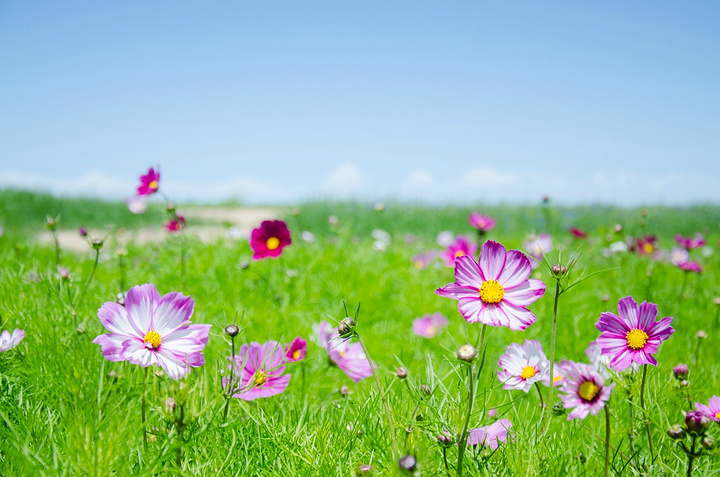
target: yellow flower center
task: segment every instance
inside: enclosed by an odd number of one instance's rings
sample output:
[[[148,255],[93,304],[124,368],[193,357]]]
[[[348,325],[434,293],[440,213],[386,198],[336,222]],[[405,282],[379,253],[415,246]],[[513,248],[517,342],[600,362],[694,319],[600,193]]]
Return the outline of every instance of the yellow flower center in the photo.
[[[584,381],[579,387],[578,393],[580,397],[584,400],[589,402],[593,400],[598,394],[600,390],[599,386],[597,386],[594,382],[590,381]]]
[[[423,267],[423,262],[421,261],[415,261],[414,265],[416,269],[422,269]]]
[[[256,386],[260,386],[264,384],[267,380],[266,373],[262,371],[257,371],[255,375],[255,378],[254,382]]]
[[[645,346],[648,339],[648,335],[645,331],[638,329],[633,329],[628,331],[626,335],[626,339],[629,347],[635,350],[643,349]]]
[[[525,380],[531,378],[536,375],[537,372],[535,368],[531,366],[525,366],[521,374],[521,378]]]
[[[561,381],[561,380],[565,378],[561,375],[556,375],[553,380],[555,382]]]
[[[716,412],[718,413],[715,413],[715,417],[716,419],[720,419],[720,412]]]
[[[158,189],[158,185],[157,181],[152,181],[148,184],[148,188],[152,190],[156,190]]]
[[[161,337],[158,332],[154,330],[150,330],[144,337],[144,343],[150,343],[154,349],[156,349],[160,346],[161,342]]]
[[[299,350],[295,350],[292,354],[293,359],[295,360],[299,359],[300,355],[300,350],[298,349]]]
[[[457,250],[454,255],[456,259],[457,258],[458,258],[465,255],[465,252],[461,250]]]
[[[266,244],[268,250],[274,250],[278,248],[280,244],[280,240],[276,237],[271,237],[267,239]]]
[[[426,331],[427,331],[427,334],[434,335],[436,331],[436,327],[434,326],[429,326]]]
[[[645,243],[643,247],[646,254],[648,254],[652,253],[654,249],[653,246],[649,243]]]
[[[496,304],[502,301],[504,294],[504,290],[503,286],[499,284],[499,282],[495,280],[488,280],[483,282],[479,290],[479,294],[482,301],[487,304]]]

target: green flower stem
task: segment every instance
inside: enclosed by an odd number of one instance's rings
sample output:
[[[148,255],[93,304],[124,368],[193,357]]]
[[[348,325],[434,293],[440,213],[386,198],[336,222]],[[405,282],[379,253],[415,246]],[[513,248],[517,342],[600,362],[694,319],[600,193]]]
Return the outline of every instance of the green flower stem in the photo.
[[[609,473],[609,460],[610,438],[610,422],[609,403],[606,403],[604,408],[605,412],[605,422],[606,426],[605,445],[604,468],[604,476],[608,477]]]
[[[473,364],[468,366],[468,405],[465,419],[458,444],[458,458],[456,470],[458,477],[461,477],[463,472],[463,464],[464,456],[467,445],[469,423],[473,408],[476,391],[475,387],[476,375]],[[482,347],[484,343],[487,325],[483,325],[478,343],[478,353],[483,357]],[[478,356],[475,361],[482,364],[483,358]],[[479,375],[480,369],[477,370]]]
[[[558,304],[561,291],[561,287],[559,279],[556,279],[556,287],[554,301],[550,351],[550,378],[549,395],[546,408],[546,416],[549,417],[549,412],[551,412],[554,405],[555,392],[554,379],[555,350],[556,340],[557,318]]]
[[[687,477],[692,477],[692,474],[693,464],[696,454],[695,450],[697,437],[694,434],[692,437],[692,443],[691,452],[687,453],[688,457],[688,464]]]
[[[650,424],[644,400],[647,369],[648,365],[646,363],[643,367],[643,373],[641,385],[640,395],[640,399],[641,407],[643,411],[645,425],[647,433],[649,450],[651,459],[651,461],[654,461],[654,455],[652,439],[650,428]]]
[[[96,251],[93,267],[90,274],[86,280],[80,293],[80,297],[79,298],[76,306],[70,306],[77,310],[79,309],[85,296],[88,287],[94,276],[99,260],[99,256],[100,250],[96,248],[95,253]]]
[[[541,409],[545,407],[545,405],[541,389],[538,382],[535,382],[535,386],[538,392],[540,403]],[[554,383],[551,383],[551,387],[553,384]]]
[[[142,396],[141,411],[143,431],[144,449],[147,450],[147,438],[146,415],[146,388],[148,371],[148,367],[144,368],[143,381]]]
[[[233,392],[235,376],[235,354],[234,337],[231,337],[231,368],[230,379],[228,382],[228,388],[225,396],[226,400],[223,416],[223,421],[227,421],[228,414],[229,408],[229,403],[232,396]]]

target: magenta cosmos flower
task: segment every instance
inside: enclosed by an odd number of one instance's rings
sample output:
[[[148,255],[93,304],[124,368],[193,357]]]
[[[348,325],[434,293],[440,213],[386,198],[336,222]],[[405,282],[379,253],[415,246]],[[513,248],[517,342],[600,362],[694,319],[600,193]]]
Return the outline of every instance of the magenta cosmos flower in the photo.
[[[189,366],[198,367],[204,364],[203,349],[207,344],[210,325],[190,324],[190,319],[194,310],[194,300],[177,292],[172,292],[161,297],[153,284],[131,287],[125,298],[125,307],[113,302],[105,302],[97,313],[102,324],[110,333],[100,335],[92,342],[101,346],[103,356],[111,361],[129,361],[142,367],[159,366],[173,379],[180,379],[187,373]]]
[[[412,328],[414,334],[426,338],[432,338],[438,334],[444,329],[448,322],[448,319],[441,313],[438,312],[433,314],[423,316],[414,320]]]
[[[283,248],[291,244],[291,237],[290,232],[285,222],[280,220],[274,220],[270,221],[263,221],[259,228],[253,229],[250,240],[250,245],[253,251],[253,259],[257,260],[269,257],[279,257],[282,253]]]
[[[169,219],[165,221],[164,226],[169,232],[179,232],[185,228],[186,221],[184,216],[180,214],[176,214],[174,218]]]
[[[528,258],[521,252],[514,250],[507,252],[504,246],[494,241],[488,241],[483,244],[477,263],[471,255],[465,255],[457,259],[455,265],[455,275],[456,281],[436,290],[438,295],[457,300],[459,311],[466,321],[473,323],[478,322],[494,326],[506,326],[513,330],[523,330],[535,322],[536,318],[526,307],[540,298],[545,293],[545,285],[541,280],[529,279],[532,270]]]
[[[506,347],[506,353],[499,358],[499,365],[501,369],[498,373],[499,380],[504,383],[503,389],[510,390],[514,389],[521,390],[528,393],[534,383],[548,380],[550,364],[544,353],[542,346],[537,340],[526,340],[523,344],[513,343]]]
[[[685,261],[674,264],[682,270],[686,272],[701,273],[702,271],[702,266],[698,262],[694,261]]]
[[[321,344],[328,353],[330,360],[335,364],[349,377],[355,382],[357,382],[372,375],[372,370],[371,363],[365,355],[360,344],[356,342],[352,343],[339,337],[339,333],[326,322],[320,322],[318,329]]]
[[[512,423],[507,419],[503,418],[492,424],[484,427],[473,429],[469,431],[468,440],[467,445],[472,446],[481,445],[495,451],[501,442],[506,442],[509,429],[512,429]]]
[[[657,365],[657,360],[651,355],[657,352],[660,343],[668,338],[674,331],[670,324],[674,318],[666,317],[656,323],[657,311],[657,305],[644,301],[638,306],[637,302],[630,296],[619,300],[618,307],[619,316],[609,312],[602,313],[595,327],[602,333],[596,342],[602,349],[602,354],[612,357],[609,365],[618,371],[625,369],[633,363],[640,365],[647,364]]]
[[[469,222],[471,226],[481,232],[485,233],[491,230],[495,227],[496,223],[495,219],[489,216],[481,214],[477,212],[472,212],[469,217]]]
[[[4,352],[14,348],[24,339],[25,335],[24,330],[16,329],[11,334],[9,331],[5,330],[0,333],[0,352]]]
[[[576,238],[586,238],[588,237],[588,233],[578,228],[573,226],[568,229],[571,235],[572,235]]]
[[[610,397],[614,384],[606,386],[603,378],[592,365],[587,364],[565,361],[562,366],[566,374],[565,384],[561,389],[561,398],[566,409],[573,409],[568,416],[568,420],[579,418],[583,419],[590,414],[596,415],[606,404]]]
[[[270,397],[284,392],[290,382],[291,374],[284,374],[287,361],[285,349],[281,344],[275,341],[269,341],[262,344],[255,342],[249,344],[243,344],[235,358],[234,366],[230,365],[231,375],[223,378],[223,385],[225,389],[233,392],[233,397],[248,401],[260,398]]]
[[[159,188],[160,173],[152,168],[150,168],[146,175],[140,175],[140,184],[137,189],[138,196],[146,196],[154,194]]]
[[[477,252],[478,246],[466,237],[462,236],[459,236],[442,252],[441,257],[446,266],[453,267],[457,258],[468,255],[473,256]]]
[[[689,250],[699,248],[707,244],[702,234],[697,234],[692,238],[688,237],[684,237],[679,234],[674,237],[676,241],[683,249]]]
[[[307,342],[300,337],[296,337],[290,345],[286,349],[286,357],[288,362],[292,362],[302,360],[304,359],[307,353]]]
[[[696,409],[704,414],[711,420],[716,422],[720,422],[720,396],[714,396],[709,399],[708,405],[700,404],[702,403],[696,402],[695,405]]]

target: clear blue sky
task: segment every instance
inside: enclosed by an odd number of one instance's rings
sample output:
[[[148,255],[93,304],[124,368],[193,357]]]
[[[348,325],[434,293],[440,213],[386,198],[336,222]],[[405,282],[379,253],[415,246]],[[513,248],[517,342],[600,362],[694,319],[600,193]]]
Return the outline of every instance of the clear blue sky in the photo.
[[[215,201],[231,196],[251,202],[279,202],[322,197],[398,198],[442,202],[536,202],[544,193],[564,203],[602,201],[622,204],[720,201],[720,2],[431,2],[427,1],[153,2],[0,1],[0,184],[44,188],[67,195],[130,196],[138,175],[155,163],[162,168],[162,186],[173,198]]]

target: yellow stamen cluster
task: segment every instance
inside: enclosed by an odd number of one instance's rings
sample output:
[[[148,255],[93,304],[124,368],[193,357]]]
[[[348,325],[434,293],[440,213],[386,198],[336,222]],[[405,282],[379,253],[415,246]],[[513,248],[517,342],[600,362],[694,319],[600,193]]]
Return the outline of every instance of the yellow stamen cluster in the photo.
[[[161,342],[161,337],[158,332],[154,330],[150,330],[144,337],[144,343],[150,343],[154,349],[156,349],[160,346]]]
[[[647,254],[649,254],[653,252],[654,250],[653,245],[649,243],[645,243],[643,246],[644,252]]]
[[[584,381],[579,387],[578,393],[580,397],[584,400],[589,402],[594,400],[598,394],[600,390],[599,386],[598,386],[592,381]]]
[[[157,181],[152,181],[148,184],[148,188],[152,190],[156,190],[158,189],[158,185]]]
[[[716,420],[717,419],[720,419],[720,412],[717,412],[715,415]]]
[[[634,350],[643,349],[647,343],[648,337],[647,333],[645,331],[638,329],[633,329],[628,331],[626,335],[626,339],[629,347]]]
[[[458,258],[461,257],[465,255],[465,252],[461,250],[457,250],[454,255],[456,257],[454,258]]]
[[[254,382],[256,386],[260,386],[264,384],[267,380],[266,373],[263,371],[257,371],[255,375],[255,379]]]
[[[521,378],[525,380],[529,379],[535,376],[537,372],[535,368],[531,366],[525,366],[521,374]]]
[[[504,294],[504,289],[502,285],[496,280],[488,280],[483,282],[479,290],[480,299],[487,304],[496,304],[502,301]]]
[[[268,250],[274,250],[278,248],[280,244],[280,240],[276,237],[271,237],[267,239],[266,244]]]
[[[295,350],[292,354],[293,359],[295,360],[299,359],[300,355],[300,350],[298,349],[299,350]]]

